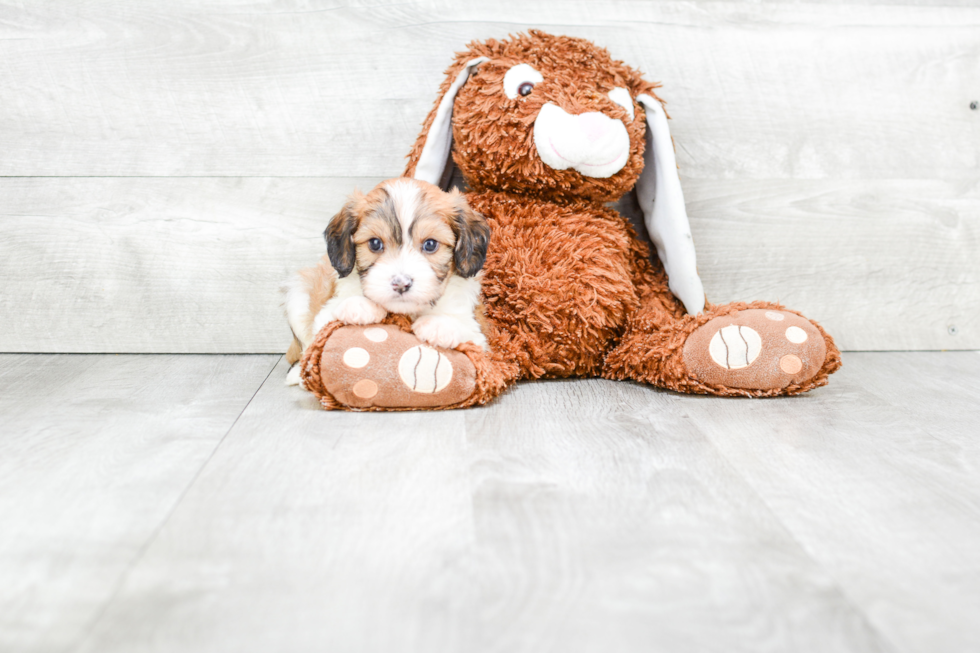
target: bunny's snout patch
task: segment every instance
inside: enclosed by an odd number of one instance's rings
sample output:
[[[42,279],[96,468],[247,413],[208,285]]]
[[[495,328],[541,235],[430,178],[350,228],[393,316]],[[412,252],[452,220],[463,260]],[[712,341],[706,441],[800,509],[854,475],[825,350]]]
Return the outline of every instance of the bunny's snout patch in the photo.
[[[554,103],[548,102],[541,109],[534,123],[534,139],[539,157],[547,166],[558,170],[573,169],[586,176],[596,178],[608,178],[620,171],[629,160],[630,144],[629,134],[623,122],[600,112],[591,112],[575,115],[569,114]]]

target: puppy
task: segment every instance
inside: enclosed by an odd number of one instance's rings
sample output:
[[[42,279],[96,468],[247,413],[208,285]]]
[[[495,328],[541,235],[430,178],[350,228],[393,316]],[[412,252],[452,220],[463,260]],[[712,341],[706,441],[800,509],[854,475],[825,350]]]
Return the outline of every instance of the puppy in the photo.
[[[318,265],[301,271],[286,284],[286,316],[295,337],[286,358],[293,365],[287,377],[288,386],[300,383],[299,366],[295,365],[321,328],[335,319],[347,324],[364,325],[380,322],[389,312],[412,316],[412,330],[421,341],[448,349],[468,341],[486,348],[487,342],[477,319],[482,319],[480,274],[487,252],[490,230],[485,218],[471,209],[459,191],[445,192],[430,183],[406,177],[384,181],[365,195],[355,190],[341,211],[331,219],[324,233],[328,252]]]

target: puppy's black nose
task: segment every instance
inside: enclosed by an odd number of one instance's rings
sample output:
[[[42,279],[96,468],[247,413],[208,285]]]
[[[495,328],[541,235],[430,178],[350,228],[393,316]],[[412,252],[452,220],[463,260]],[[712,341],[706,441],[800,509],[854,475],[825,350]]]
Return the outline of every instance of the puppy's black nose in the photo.
[[[411,288],[413,281],[411,278],[400,275],[392,278],[392,286],[395,291],[400,294],[403,294]]]

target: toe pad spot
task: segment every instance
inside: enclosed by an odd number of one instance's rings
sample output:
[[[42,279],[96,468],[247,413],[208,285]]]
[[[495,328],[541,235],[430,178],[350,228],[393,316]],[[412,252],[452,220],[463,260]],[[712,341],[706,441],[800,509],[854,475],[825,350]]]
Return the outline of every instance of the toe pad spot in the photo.
[[[343,353],[343,361],[345,365],[351,368],[364,368],[370,361],[370,355],[365,349],[358,347],[352,347]]]
[[[374,327],[365,330],[363,334],[370,341],[377,343],[383,342],[388,339],[388,334],[386,330],[378,327]]]
[[[795,344],[800,344],[806,341],[808,337],[807,333],[799,327],[795,326],[790,326],[785,332],[785,336],[788,341]]]
[[[364,399],[371,399],[378,393],[378,384],[369,379],[362,379],[353,385],[352,392],[358,397]]]
[[[788,374],[797,374],[802,368],[802,362],[800,358],[791,354],[789,354],[782,357],[779,362],[780,369]]]

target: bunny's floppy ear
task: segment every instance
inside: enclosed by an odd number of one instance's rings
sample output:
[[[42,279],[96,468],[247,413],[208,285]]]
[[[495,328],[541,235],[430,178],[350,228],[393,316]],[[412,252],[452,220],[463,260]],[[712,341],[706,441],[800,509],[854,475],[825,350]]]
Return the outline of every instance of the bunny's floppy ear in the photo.
[[[459,90],[467,80],[472,71],[480,64],[490,59],[486,57],[478,57],[467,62],[442,98],[436,110],[435,116],[428,130],[423,147],[415,167],[414,178],[426,181],[439,187],[449,158],[452,144],[452,117],[454,101]]]
[[[684,305],[688,313],[693,315],[703,312],[705,301],[703,286],[697,272],[695,251],[683,195],[677,171],[673,146],[664,110],[658,99],[642,93],[636,99],[645,109],[647,125],[644,168],[635,186],[638,200],[644,215],[644,222],[666,272],[670,290]]]

